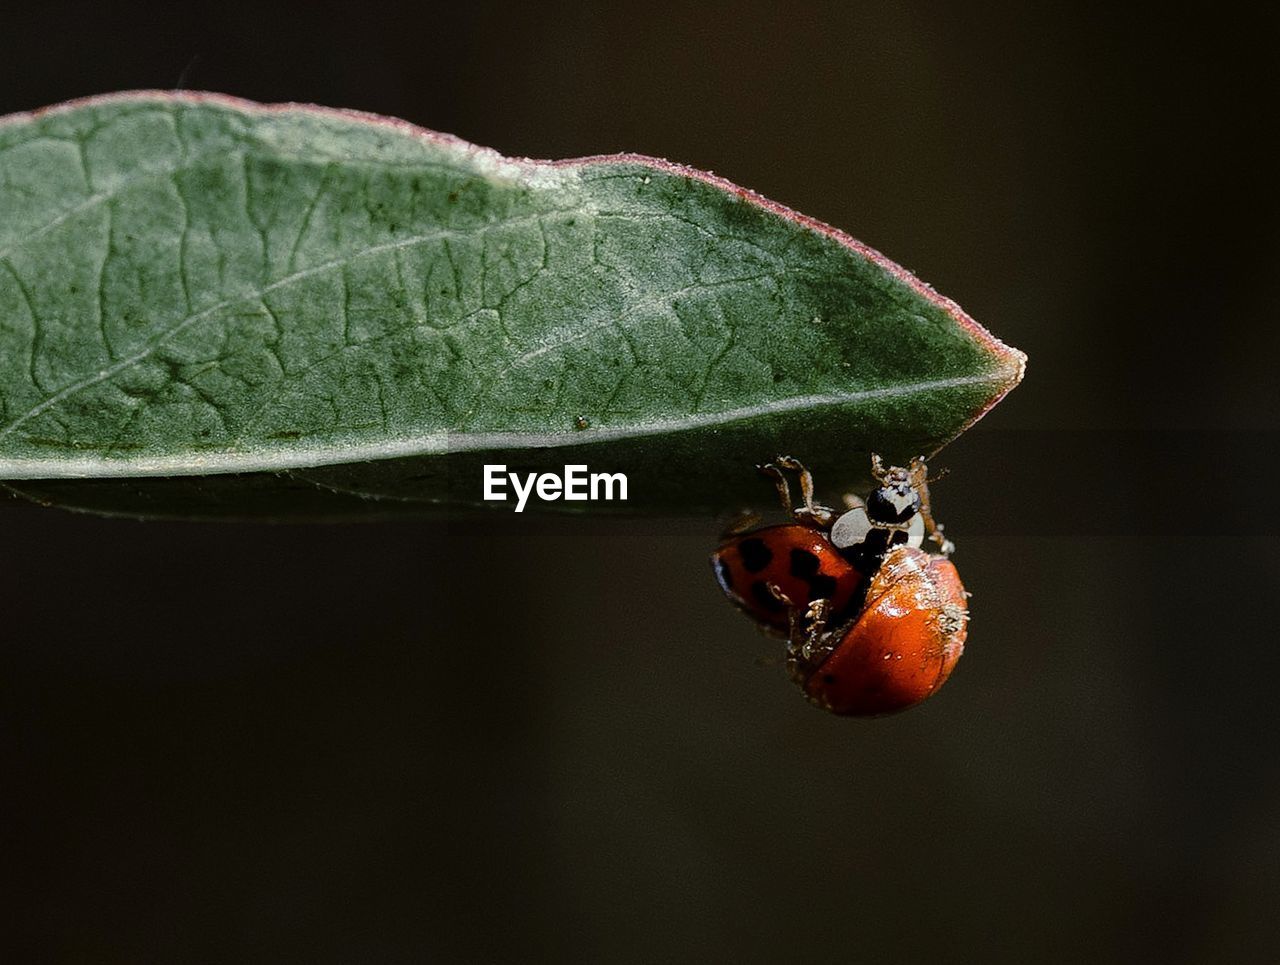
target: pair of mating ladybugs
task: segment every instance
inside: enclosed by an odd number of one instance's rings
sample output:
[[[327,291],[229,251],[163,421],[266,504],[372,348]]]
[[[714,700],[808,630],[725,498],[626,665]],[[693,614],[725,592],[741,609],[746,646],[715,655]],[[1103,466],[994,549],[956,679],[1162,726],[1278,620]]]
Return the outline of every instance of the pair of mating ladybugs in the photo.
[[[841,715],[878,715],[903,709],[925,699],[942,686],[962,653],[967,631],[967,594],[948,556],[953,548],[931,516],[925,461],[916,457],[908,467],[887,467],[873,454],[872,471],[878,485],[865,501],[847,495],[843,514],[814,503],[812,475],[796,459],[781,456],[759,469],[773,479],[790,522],[755,529],[753,517],[729,530],[711,561],[724,593],[766,631],[787,637],[787,670],[813,703]],[[793,509],[786,471],[798,474],[803,506]],[[922,550],[926,536],[938,547],[936,556]]]

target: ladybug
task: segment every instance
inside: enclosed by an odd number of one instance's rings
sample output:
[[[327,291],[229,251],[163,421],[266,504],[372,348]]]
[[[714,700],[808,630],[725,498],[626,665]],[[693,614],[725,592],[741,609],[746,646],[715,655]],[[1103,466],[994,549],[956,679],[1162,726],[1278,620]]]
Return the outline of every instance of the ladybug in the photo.
[[[864,573],[846,558],[827,536],[835,515],[831,509],[814,504],[812,476],[797,460],[781,455],[772,463],[758,468],[774,480],[785,512],[793,518],[792,522],[743,531],[741,526],[729,532],[710,560],[722,591],[764,630],[784,635],[790,632],[793,608],[824,600],[835,614],[849,614],[864,582]],[[782,472],[783,468],[798,471],[805,506],[792,510],[789,486]]]
[[[812,702],[834,714],[861,716],[888,714],[911,706],[934,694],[949,676],[962,653],[967,635],[968,607],[966,593],[954,564],[943,556],[933,556],[909,545],[893,546],[870,580],[865,603],[857,616],[828,631],[823,607],[807,611],[808,620],[798,625],[788,643],[788,671]]]
[[[846,495],[846,511],[840,515],[813,503],[811,476],[798,461],[784,456],[762,470],[773,476],[784,506],[796,522],[733,534],[711,558],[723,590],[765,629],[787,631],[787,669],[812,703],[839,715],[873,716],[904,709],[930,696],[945,682],[962,652],[967,633],[968,596],[948,555],[955,549],[932,517],[924,459],[914,459],[908,467],[886,467],[878,456],[872,456],[872,472],[878,484],[865,501]],[[780,468],[798,471],[805,505],[791,512],[789,491]],[[808,553],[814,562],[798,568],[787,564],[793,549]],[[922,550],[926,534],[938,546],[938,556]]]

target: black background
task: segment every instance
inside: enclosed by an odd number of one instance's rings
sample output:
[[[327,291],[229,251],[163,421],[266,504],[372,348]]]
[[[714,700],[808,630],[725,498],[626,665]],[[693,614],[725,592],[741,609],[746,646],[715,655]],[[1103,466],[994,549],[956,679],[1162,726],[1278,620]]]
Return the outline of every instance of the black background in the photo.
[[[681,4],[662,1],[608,5],[9,4],[0,34],[0,114],[109,90],[185,86],[271,101],[309,101],[394,115],[517,155],[554,158],[634,149],[707,168],[847,230],[918,273],[1031,358],[1026,383],[937,461],[952,473],[934,492],[974,601],[969,650],[944,692],[906,715],[874,721],[835,720],[807,706],[765,656],[776,650],[721,600],[705,564],[719,521],[495,516],[335,526],[144,523],[95,519],[16,503],[1,505],[0,758],[6,962],[821,961],[1259,961],[1280,953],[1280,756],[1277,752],[1276,375],[1275,15],[1235,11],[995,4]]]

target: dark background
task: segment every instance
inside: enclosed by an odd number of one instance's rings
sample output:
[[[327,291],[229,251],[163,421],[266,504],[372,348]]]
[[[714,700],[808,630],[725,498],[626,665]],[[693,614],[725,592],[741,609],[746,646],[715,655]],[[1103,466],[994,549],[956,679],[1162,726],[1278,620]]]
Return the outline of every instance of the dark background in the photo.
[[[398,524],[292,526],[113,522],[15,503],[1,505],[0,852],[5,962],[824,961],[1261,961],[1280,955],[1280,776],[1276,594],[1277,358],[1276,16],[1228,9],[966,4],[683,4],[660,1],[609,5],[10,4],[0,36],[0,114],[109,90],[185,86],[269,101],[311,101],[396,115],[516,155],[553,158],[633,149],[705,167],[850,231],[924,277],[1031,358],[1026,383],[937,461],[952,472],[934,491],[974,603],[968,654],[941,695],[901,717],[851,722],[812,710],[764,657],[777,650],[721,600],[705,564],[719,521],[488,516]]]

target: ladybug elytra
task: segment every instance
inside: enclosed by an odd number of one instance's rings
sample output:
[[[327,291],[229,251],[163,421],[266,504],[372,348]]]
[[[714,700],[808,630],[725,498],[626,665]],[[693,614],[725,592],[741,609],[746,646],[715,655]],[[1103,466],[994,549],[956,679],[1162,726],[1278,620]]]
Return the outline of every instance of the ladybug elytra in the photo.
[[[836,612],[844,612],[863,581],[861,573],[843,556],[822,531],[800,523],[764,527],[728,541],[714,554],[713,565],[721,587],[731,600],[766,628],[785,633],[790,627],[790,608],[795,605],[807,606],[820,600],[827,600]]]
[[[785,513],[794,521],[750,530],[754,516],[728,533],[712,557],[712,566],[722,589],[731,601],[756,621],[764,630],[787,634],[791,623],[790,609],[826,600],[835,613],[845,613],[864,581],[863,573],[829,539],[829,530],[836,517],[832,510],[814,503],[812,475],[797,461],[782,455],[775,462],[758,468],[774,481]],[[799,473],[803,505],[793,510],[784,468]]]

